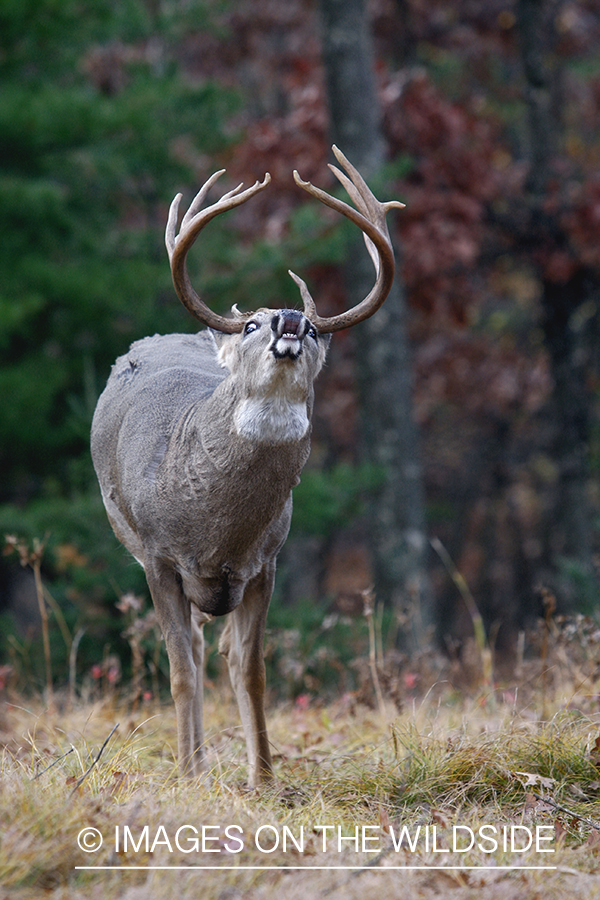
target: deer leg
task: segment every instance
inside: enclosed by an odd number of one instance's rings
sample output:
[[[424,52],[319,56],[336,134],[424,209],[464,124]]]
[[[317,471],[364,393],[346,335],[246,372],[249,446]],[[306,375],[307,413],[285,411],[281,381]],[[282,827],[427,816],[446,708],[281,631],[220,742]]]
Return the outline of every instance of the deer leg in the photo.
[[[266,618],[274,582],[275,566],[274,562],[266,565],[260,574],[247,585],[242,603],[230,614],[219,644],[219,652],[226,656],[231,682],[236,696],[247,746],[250,787],[255,788],[273,778],[272,765],[264,708],[266,677],[263,653]]]
[[[169,566],[153,560],[146,565],[146,576],[166,646],[170,670],[170,686],[176,712],[178,744],[178,762],[180,775],[196,775],[199,768],[195,753],[197,748],[195,730],[197,715],[197,694],[198,676],[193,645],[190,603],[184,595],[179,578]]]
[[[196,667],[196,687],[193,712],[193,750],[197,768],[205,768],[205,754],[203,720],[204,667],[204,639],[203,626],[206,620],[197,616],[192,608],[192,650],[194,663]]]

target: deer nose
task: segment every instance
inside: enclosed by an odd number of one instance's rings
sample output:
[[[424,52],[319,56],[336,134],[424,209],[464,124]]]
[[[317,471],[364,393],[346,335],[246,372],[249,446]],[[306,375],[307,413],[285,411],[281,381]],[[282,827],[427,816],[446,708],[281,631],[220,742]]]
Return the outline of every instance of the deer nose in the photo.
[[[290,335],[302,341],[305,336],[310,324],[307,318],[300,312],[296,310],[289,310],[285,309],[276,314],[271,321],[271,328],[276,338],[280,338],[285,335]]]

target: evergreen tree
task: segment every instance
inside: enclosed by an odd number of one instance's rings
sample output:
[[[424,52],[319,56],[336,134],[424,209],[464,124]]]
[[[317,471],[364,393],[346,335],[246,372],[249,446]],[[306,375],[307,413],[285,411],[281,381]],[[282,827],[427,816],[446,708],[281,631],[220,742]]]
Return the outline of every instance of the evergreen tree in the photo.
[[[157,5],[136,0],[20,0],[0,7],[0,269],[0,393],[3,399],[0,420],[0,500],[25,499],[45,486],[66,492],[83,473],[89,478],[87,443],[93,405],[112,361],[134,338],[159,330],[180,330],[195,327],[182,316],[173,294],[162,236],[167,205],[175,187],[190,181],[192,168],[202,168],[200,153],[211,153],[224,146],[223,124],[235,101],[232,93],[209,82],[184,77],[177,63],[178,40],[195,27],[209,28],[207,11],[197,3],[183,5],[168,16]]]

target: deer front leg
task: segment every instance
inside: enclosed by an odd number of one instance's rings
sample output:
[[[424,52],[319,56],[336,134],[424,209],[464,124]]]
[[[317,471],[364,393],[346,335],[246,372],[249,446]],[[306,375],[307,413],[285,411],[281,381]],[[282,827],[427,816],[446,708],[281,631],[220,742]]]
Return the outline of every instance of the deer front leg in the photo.
[[[202,679],[202,667],[198,672],[198,664],[202,657],[202,645],[198,640],[198,633],[192,633],[191,608],[175,572],[167,565],[157,561],[146,564],[146,576],[166,646],[170,671],[170,685],[176,713],[178,744],[178,763],[180,775],[196,775],[200,773],[202,760],[200,747],[202,743],[202,727],[198,725],[198,712],[201,716],[201,697],[198,704],[198,686]]]
[[[197,770],[205,768],[205,752],[203,722],[204,667],[204,636],[203,627],[208,617],[192,608],[192,649],[194,663],[196,667],[196,688],[193,711],[193,752]]]
[[[229,615],[227,624],[219,643],[219,652],[226,657],[231,681],[236,696],[247,747],[249,770],[249,785],[253,789],[273,778],[272,764],[264,708],[266,677],[263,653],[266,618],[274,583],[275,563],[271,562],[266,564],[262,572],[247,585],[242,603]]]

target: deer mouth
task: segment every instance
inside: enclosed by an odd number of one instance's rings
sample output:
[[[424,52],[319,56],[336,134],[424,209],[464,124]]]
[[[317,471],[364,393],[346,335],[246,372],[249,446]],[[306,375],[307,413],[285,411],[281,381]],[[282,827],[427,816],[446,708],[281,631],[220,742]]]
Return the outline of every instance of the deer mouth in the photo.
[[[309,326],[309,322],[303,314],[294,310],[285,310],[273,317],[271,328],[273,332],[273,338],[269,348],[277,360],[285,358],[296,360],[301,355],[303,347],[303,341]]]
[[[278,358],[287,357],[294,359],[298,357],[302,351],[302,342],[295,334],[289,333],[285,333],[274,343],[273,350],[274,355]]]

